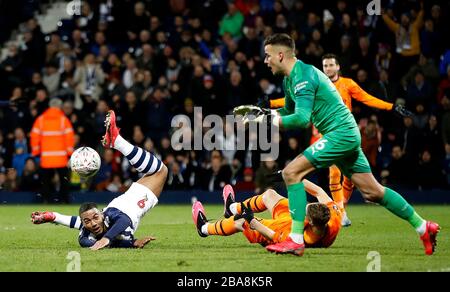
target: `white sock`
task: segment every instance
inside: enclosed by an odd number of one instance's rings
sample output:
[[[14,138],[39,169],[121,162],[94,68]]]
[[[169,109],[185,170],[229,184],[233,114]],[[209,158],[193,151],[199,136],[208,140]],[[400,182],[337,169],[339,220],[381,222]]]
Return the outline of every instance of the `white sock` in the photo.
[[[119,134],[116,138],[114,145],[114,149],[118,150],[119,151],[125,156],[126,156],[131,153],[134,147],[133,145],[126,140],[120,135]]]
[[[237,209],[238,203],[232,203],[230,206],[230,211],[231,211],[233,215],[237,215],[238,214]]]
[[[417,233],[421,236],[426,232],[426,220],[423,220],[422,224],[417,228],[416,229]]]
[[[63,215],[59,213],[55,212],[52,213],[55,215],[55,220],[52,222],[58,224],[71,228],[80,229],[81,225],[81,222],[80,217],[76,216],[71,216]]]
[[[304,243],[304,241],[303,234],[294,233],[290,233],[290,237],[295,243],[300,244]]]
[[[205,235],[209,235],[208,230],[208,224],[210,223],[208,223],[204,224],[201,228],[201,232]]]

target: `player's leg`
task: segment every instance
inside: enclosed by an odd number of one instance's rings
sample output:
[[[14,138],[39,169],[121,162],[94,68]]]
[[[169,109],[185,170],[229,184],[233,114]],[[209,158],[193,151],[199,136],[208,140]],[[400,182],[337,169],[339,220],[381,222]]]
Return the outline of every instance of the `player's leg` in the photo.
[[[273,189],[269,189],[260,195],[256,195],[251,197],[247,199],[242,202],[236,202],[235,199],[234,191],[231,185],[226,185],[223,190],[224,208],[224,217],[228,218],[234,215],[242,214],[242,203],[254,213],[258,213],[263,212],[267,209],[273,216],[273,210],[275,206],[280,200],[285,199],[284,197],[280,195]]]
[[[303,155],[299,155],[284,168],[282,172],[283,179],[287,187],[289,204],[289,210],[291,214],[292,220],[291,232],[286,240],[275,244],[269,245],[265,248],[270,252],[283,253],[291,253],[299,256],[303,255],[305,245],[304,244],[303,234],[304,228],[304,222],[306,214],[306,204],[307,204],[305,188],[302,180],[306,175],[315,169],[312,163]]]
[[[56,212],[44,211],[45,212],[36,211],[31,214],[31,220],[33,224],[54,223],[56,224],[65,226],[70,228],[79,229],[81,228],[82,224],[79,216],[70,216],[61,214]]]
[[[329,185],[330,191],[332,195],[333,201],[342,209],[344,209],[344,195],[341,182],[341,172],[339,168],[335,165],[332,165],[329,169]]]
[[[343,204],[345,208],[353,192],[354,185],[353,184],[350,179],[345,176],[344,175],[342,184],[343,190]],[[346,210],[344,209],[341,225],[345,227],[351,226],[352,222],[351,221],[348,217]]]
[[[343,186],[344,200],[344,206],[346,206],[346,205],[350,199],[353,192],[354,185],[353,185],[352,181],[348,177],[344,176],[342,186]]]
[[[360,191],[366,201],[378,203],[397,216],[409,222],[413,226],[420,236],[425,248],[425,253],[430,256],[434,251],[436,243],[436,236],[440,229],[439,225],[433,222],[424,220],[420,215],[416,213],[414,209],[400,194],[389,188],[381,185],[374,177],[370,170],[370,167],[361,149],[359,149],[357,156],[358,156],[350,172],[353,172],[351,179],[354,184]]]
[[[227,236],[243,231],[243,225],[246,219],[242,218],[235,220],[234,216],[214,222],[208,222],[204,208],[200,201],[196,201],[192,207],[192,217],[198,233],[201,237],[205,237],[209,235],[214,235]]]
[[[106,130],[102,143],[107,148],[111,147],[121,152],[138,171],[146,175],[137,181],[137,183],[144,185],[152,191],[154,195],[158,198],[163,188],[167,175],[167,167],[152,153],[133,145],[124,139],[119,133],[120,129],[116,126],[116,120],[114,111],[110,110],[107,115],[105,122]]]

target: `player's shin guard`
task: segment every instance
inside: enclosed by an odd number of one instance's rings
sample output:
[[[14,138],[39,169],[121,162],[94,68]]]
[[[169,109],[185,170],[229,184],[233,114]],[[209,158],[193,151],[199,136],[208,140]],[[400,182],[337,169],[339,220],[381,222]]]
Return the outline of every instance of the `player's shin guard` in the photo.
[[[245,200],[243,203],[244,204],[250,208],[254,213],[257,213],[265,211],[267,208],[264,203],[263,199],[263,195],[257,195],[259,196],[254,196],[250,198]],[[241,214],[241,204],[237,204],[237,210],[238,214]]]
[[[335,201],[340,208],[344,208],[344,194],[341,183],[341,173],[338,167],[337,167],[333,165],[329,169],[329,185],[330,191],[332,195],[333,201]]]
[[[160,170],[163,164],[154,154],[147,151],[139,147],[133,145],[118,135],[115,141],[114,148],[119,151],[126,156],[129,161],[139,172],[152,175]]]
[[[220,220],[213,223],[214,222],[209,222],[207,226],[208,235],[212,235],[227,236],[237,233],[239,231],[235,226],[234,216],[231,217],[226,219],[224,219]]]

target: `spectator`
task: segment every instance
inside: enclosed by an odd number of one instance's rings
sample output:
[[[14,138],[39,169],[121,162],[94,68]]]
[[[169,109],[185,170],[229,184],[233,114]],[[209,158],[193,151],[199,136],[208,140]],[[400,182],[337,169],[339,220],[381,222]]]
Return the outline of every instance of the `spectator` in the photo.
[[[241,29],[244,21],[244,17],[233,2],[229,2],[228,5],[228,11],[223,17],[219,25],[219,35],[223,36],[226,33],[230,33],[233,38],[239,38],[241,35]]]
[[[245,168],[243,172],[243,180],[237,182],[234,187],[235,190],[238,191],[254,192],[255,191],[254,174],[253,170],[250,168]]]
[[[20,178],[17,174],[17,173],[16,169],[12,168],[6,170],[6,179],[4,183],[4,190],[13,192],[20,191]],[[0,182],[1,184],[1,180]]]
[[[20,190],[22,191],[26,191],[37,192],[40,190],[41,186],[41,182],[39,172],[36,163],[33,158],[30,157],[26,160],[24,169],[22,173],[21,179]]]
[[[40,166],[42,173],[42,195],[45,203],[50,202],[50,197],[52,190],[55,173],[59,175],[61,186],[56,200],[68,203],[69,199],[68,196],[69,186],[67,181],[68,173],[67,165],[70,156],[74,149],[74,133],[72,125],[61,109],[62,105],[61,100],[54,98],[49,103],[50,108],[37,118],[34,123],[31,134],[31,139],[32,155],[35,157],[40,156]]]
[[[377,160],[378,148],[381,143],[381,134],[377,122],[373,120],[369,120],[366,125],[361,128],[361,146],[372,168],[376,170],[377,164]]]
[[[169,190],[185,190],[186,188],[186,184],[185,179],[182,174],[181,171],[179,163],[175,161],[170,164],[169,168],[169,172],[166,183],[168,191]]]
[[[416,182],[413,171],[414,167],[410,161],[405,158],[402,151],[401,146],[397,145],[392,148],[392,159],[386,169],[381,174],[384,181],[387,185],[395,185],[399,187],[411,187]]]
[[[258,168],[256,172],[255,183],[256,186],[255,193],[261,193],[270,188],[274,189],[279,190],[282,188],[283,184],[282,182],[274,183],[270,182],[267,177],[268,175],[272,175],[273,174],[279,170],[279,168],[276,162],[272,160],[268,160],[270,161],[265,161],[261,162],[261,166]]]
[[[225,185],[230,183],[231,175],[231,171],[229,165],[223,164],[223,158],[219,151],[213,151],[211,157],[211,161],[210,168],[206,170],[205,177],[205,183],[204,188],[209,191],[217,191],[222,190]]]
[[[26,160],[30,155],[29,156],[28,149],[28,144],[23,129],[19,128],[16,128],[14,132],[14,151],[12,164],[13,168],[17,170],[17,175],[20,177],[24,168]]]
[[[444,178],[443,175],[443,171],[439,162],[434,160],[431,155],[430,151],[426,150],[421,153],[421,156],[417,168],[417,182],[419,186],[419,190],[425,189],[426,190],[443,187]]]

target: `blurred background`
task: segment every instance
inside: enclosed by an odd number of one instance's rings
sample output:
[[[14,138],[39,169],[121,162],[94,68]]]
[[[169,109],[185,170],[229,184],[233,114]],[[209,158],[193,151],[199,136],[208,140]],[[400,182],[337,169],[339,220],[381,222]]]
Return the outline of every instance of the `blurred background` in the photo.
[[[431,193],[439,193],[450,198],[450,7],[449,1],[423,1],[423,11],[419,1],[403,0],[379,1],[382,15],[368,15],[366,8],[369,1],[248,0],[204,0],[136,1],[132,0],[54,1],[16,0],[0,2],[0,194],[2,202],[77,202],[73,194],[121,193],[140,176],[117,151],[102,149],[100,142],[104,130],[103,121],[108,110],[115,109],[122,135],[131,142],[158,155],[170,169],[165,189],[189,198],[191,194],[217,192],[227,183],[235,184],[236,191],[261,192],[270,186],[284,192],[284,184],[268,181],[266,175],[281,169],[308,146],[313,137],[312,130],[283,132],[280,141],[280,155],[276,161],[260,162],[260,150],[253,150],[247,140],[247,150],[206,151],[174,151],[171,146],[171,118],[178,114],[186,114],[193,124],[195,106],[202,107],[203,116],[215,114],[225,117],[236,105],[255,104],[264,94],[271,98],[282,97],[281,79],[274,77],[264,64],[263,40],[272,33],[289,33],[296,42],[298,58],[322,70],[321,56],[331,52],[338,56],[342,76],[352,78],[367,92],[383,100],[396,104],[403,104],[416,115],[412,118],[404,118],[354,102],[353,113],[361,131],[364,151],[376,176],[383,184],[406,190],[406,195],[423,196],[424,202]],[[102,158],[102,167],[94,178],[85,182],[65,167],[68,156],[56,164],[46,164],[36,152],[31,136],[34,123],[49,107],[52,100],[60,100],[52,103],[71,121],[61,131],[73,128],[73,147],[89,146],[97,150]],[[224,123],[223,134],[216,137],[221,145],[234,145],[237,139],[234,127]],[[328,191],[328,169],[312,174],[311,179]],[[387,26],[386,16],[404,27],[405,35],[397,35]],[[402,50],[405,43],[417,49],[406,55]]]

